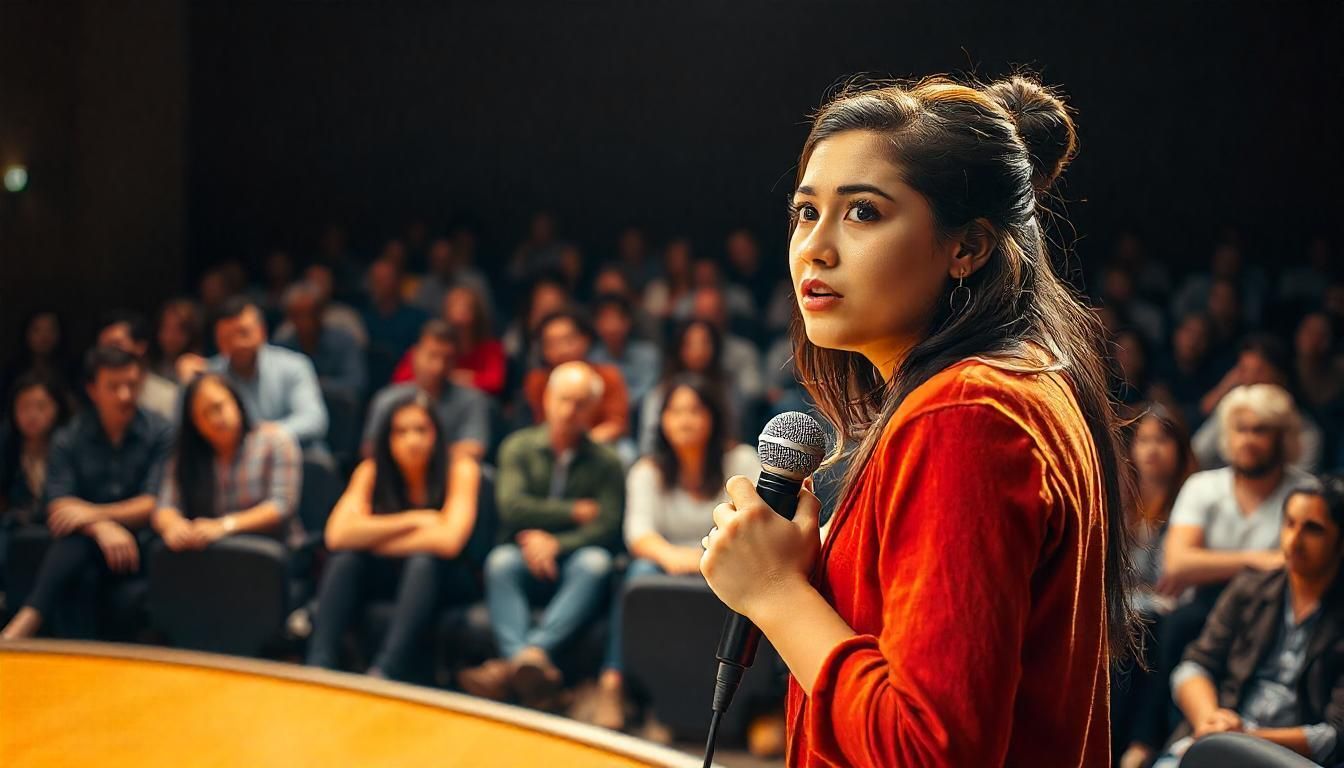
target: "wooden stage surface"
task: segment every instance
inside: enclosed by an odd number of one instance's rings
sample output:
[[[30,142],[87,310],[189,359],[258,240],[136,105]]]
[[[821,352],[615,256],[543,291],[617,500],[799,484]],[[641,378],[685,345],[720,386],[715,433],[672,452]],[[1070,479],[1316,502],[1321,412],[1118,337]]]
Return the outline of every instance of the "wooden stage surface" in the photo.
[[[59,766],[126,768],[281,768],[355,766],[535,766],[541,768],[624,768],[628,766],[700,767],[702,761],[650,743],[574,721],[453,693],[295,665],[152,647],[57,641],[25,641],[0,644],[0,767]]]

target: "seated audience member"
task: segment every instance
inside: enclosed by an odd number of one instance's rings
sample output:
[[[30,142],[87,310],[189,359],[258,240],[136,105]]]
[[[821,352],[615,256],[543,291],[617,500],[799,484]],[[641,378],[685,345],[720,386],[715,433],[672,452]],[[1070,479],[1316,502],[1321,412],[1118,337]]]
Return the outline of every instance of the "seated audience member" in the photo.
[[[323,308],[321,317],[322,327],[342,330],[356,341],[361,350],[366,349],[368,345],[368,333],[360,313],[350,306],[334,300],[333,274],[332,269],[324,264],[313,264],[305,270],[303,280],[316,288]],[[286,337],[294,332],[292,325],[287,321],[280,325],[276,332],[277,337]]]
[[[349,333],[337,327],[327,327],[322,322],[322,293],[314,284],[304,281],[290,286],[283,294],[281,302],[291,332],[285,335],[277,334],[275,345],[306,355],[312,363],[320,384],[325,389],[336,391],[358,401],[362,399],[366,384],[365,362],[363,353],[356,341]]]
[[[298,443],[289,432],[270,422],[253,423],[236,387],[220,374],[204,374],[185,387],[179,423],[179,440],[166,469],[151,524],[171,550],[201,549],[222,538],[238,534],[262,534],[286,543],[299,525],[295,517],[302,480],[302,459]]]
[[[0,391],[8,392],[17,377],[30,372],[38,372],[55,379],[60,386],[68,388],[80,378],[76,360],[67,353],[67,340],[62,321],[54,311],[42,309],[29,314],[21,325],[22,331],[14,346],[17,352],[0,367]]]
[[[574,310],[560,310],[542,318],[537,328],[537,338],[543,366],[529,371],[524,380],[524,394],[536,423],[545,421],[546,405],[544,395],[551,372],[564,363],[586,360],[593,342],[593,331],[586,318]],[[589,437],[601,444],[613,444],[627,436],[629,429],[629,405],[628,392],[619,368],[613,365],[595,364],[590,367],[603,381],[602,397],[597,409],[591,414],[592,422],[589,426]]]
[[[1161,577],[1162,541],[1174,501],[1185,481],[1196,468],[1187,432],[1179,416],[1160,403],[1148,403],[1142,409],[1128,441],[1130,459],[1136,471],[1137,495],[1129,505],[1129,522],[1133,537],[1130,554],[1134,575],[1132,602],[1149,625],[1149,631],[1155,635],[1172,606],[1172,597]],[[1144,648],[1143,666],[1134,663],[1114,672],[1111,690],[1112,738],[1117,757],[1122,750],[1133,760],[1150,758],[1161,745],[1168,729],[1166,722],[1169,699],[1165,679],[1158,680],[1151,670],[1158,664],[1155,644],[1149,641]]]
[[[740,435],[741,396],[733,381],[729,378],[722,363],[722,338],[715,325],[703,320],[691,320],[677,327],[664,351],[665,355],[662,370],[662,380],[644,399],[639,408],[639,447],[641,456],[653,451],[667,383],[682,373],[696,373],[709,380],[725,397],[727,433],[731,438]]]
[[[692,314],[696,319],[704,320],[714,325],[719,332],[723,342],[722,363],[726,373],[731,377],[743,401],[749,405],[764,396],[765,387],[759,350],[748,340],[732,333],[729,328],[725,297],[721,290],[710,287],[701,287],[695,293]]]
[[[258,420],[276,422],[298,440],[305,451],[325,455],[325,438],[327,427],[327,413],[312,363],[302,354],[267,343],[266,330],[260,311],[251,301],[243,297],[235,297],[225,302],[215,322],[215,335],[219,353],[203,364],[209,371],[226,375],[241,394],[244,406],[249,416]],[[182,367],[186,373],[203,368],[201,362],[184,358]]]
[[[154,373],[174,383],[180,384],[177,367],[178,358],[185,354],[201,355],[202,351],[203,324],[200,307],[191,299],[175,299],[166,303],[160,313],[156,339],[157,346],[151,368]]]
[[[431,315],[441,313],[447,292],[457,285],[473,289],[482,297],[487,313],[491,313],[488,282],[483,275],[465,259],[465,255],[458,253],[452,241],[447,238],[437,238],[430,244],[428,252],[428,274],[420,281],[412,300],[413,304]]]
[[[62,615],[72,623],[61,633],[86,638],[93,638],[96,597],[85,588],[93,575],[95,587],[109,585],[140,571],[142,542],[135,533],[144,528],[152,512],[165,461],[172,447],[172,429],[168,421],[136,405],[142,361],[117,347],[95,347],[86,357],[86,391],[93,410],[80,413],[54,436],[47,461],[44,496],[47,501],[47,525],[55,539],[43,560],[28,598],[0,635],[4,638],[32,637],[57,608],[69,608]]]
[[[1252,571],[1241,574],[1224,591],[1197,640],[1186,651],[1170,682],[1175,699],[1186,719],[1174,737],[1168,753],[1155,764],[1158,768],[1171,768],[1194,740],[1218,732],[1242,732],[1284,746],[1322,765],[1333,766],[1344,758],[1344,603],[1339,573],[1344,554],[1344,478],[1325,476],[1317,488],[1295,490],[1284,503],[1279,549],[1285,567],[1266,572]]]
[[[390,381],[397,362],[405,352],[415,343],[416,335],[428,317],[424,311],[403,302],[401,284],[402,272],[392,260],[380,259],[371,266],[368,273],[369,289],[369,302],[364,312],[363,317],[369,340],[367,369],[370,383],[374,386],[382,386]]]
[[[376,429],[374,456],[358,465],[347,488],[328,519],[325,536],[330,555],[320,585],[315,629],[309,643],[307,664],[336,669],[343,635],[357,620],[361,606],[367,599],[396,599],[396,608],[390,627],[368,673],[375,676],[405,679],[412,677],[413,656],[431,630],[443,596],[457,602],[474,600],[479,592],[472,566],[463,553],[476,523],[480,465],[469,455],[450,455],[446,433],[437,418],[435,404],[424,391],[402,391],[388,406]]]
[[[363,436],[361,453],[367,458],[374,454],[377,432],[387,419],[390,407],[410,393],[417,391],[424,392],[435,409],[437,419],[443,430],[441,436],[451,455],[466,455],[478,462],[483,458],[490,441],[489,413],[490,403],[484,394],[474,388],[459,385],[446,377],[454,363],[456,340],[452,327],[441,320],[430,320],[423,326],[419,340],[411,350],[414,381],[390,385],[377,393],[371,402]]]
[[[457,351],[454,369],[447,376],[460,386],[473,387],[494,397],[503,394],[506,382],[507,358],[502,344],[491,335],[488,315],[480,292],[471,286],[459,285],[447,290],[442,305],[442,318],[455,329]],[[414,348],[403,356],[392,376],[392,382],[399,383],[413,380],[412,359]]]
[[[1209,414],[1219,407],[1226,394],[1236,387],[1260,384],[1274,385],[1286,390],[1290,381],[1290,362],[1286,347],[1279,338],[1266,334],[1257,334],[1247,338],[1243,343],[1235,366],[1227,373],[1219,384],[1202,399],[1200,408]],[[1321,429],[1313,420],[1294,407],[1300,427],[1300,448],[1289,462],[1301,470],[1310,471],[1320,465],[1323,440]],[[1224,459],[1220,454],[1222,422],[1216,418],[1209,418],[1195,433],[1192,440],[1193,448],[1202,468],[1209,469],[1222,466]]]
[[[535,342],[537,327],[542,319],[568,306],[570,299],[563,278],[554,273],[548,272],[539,275],[532,280],[525,293],[525,303],[518,308],[513,321],[506,329],[501,340],[507,356],[517,371],[526,371],[540,364],[540,357]]]
[[[626,479],[626,511],[623,525],[626,547],[634,559],[626,573],[626,584],[643,575],[663,573],[682,576],[704,583],[700,572],[701,540],[713,526],[713,509],[727,498],[724,488],[727,478],[740,474],[756,482],[761,470],[754,448],[728,440],[719,393],[703,378],[689,373],[672,380],[661,413],[654,451],[633,464]],[[593,719],[595,724],[616,730],[624,728],[624,689],[622,671],[622,599],[613,599],[608,645]]]
[[[1169,348],[1154,372],[1158,384],[1165,392],[1165,397],[1178,405],[1184,418],[1193,430],[1206,418],[1199,405],[1204,395],[1217,385],[1222,373],[1211,353],[1211,327],[1208,318],[1202,314],[1192,314],[1181,319],[1172,332]]]
[[[1307,314],[1299,323],[1294,335],[1294,368],[1295,380],[1302,397],[1302,406],[1324,424],[1339,424],[1344,406],[1344,356],[1337,349],[1334,323],[1327,313],[1320,311]]]
[[[57,429],[65,424],[70,415],[69,398],[53,377],[42,373],[32,372],[19,377],[12,389],[0,428],[0,591],[4,591],[9,534],[12,529],[45,524],[45,507],[44,490],[52,438]]]
[[[675,238],[664,247],[661,267],[652,279],[645,284],[642,303],[646,311],[659,322],[664,322],[670,319],[675,309],[684,297],[692,293],[694,289],[692,265],[692,251],[690,242],[684,238]]]
[[[618,294],[599,295],[594,301],[594,327],[598,340],[589,353],[588,360],[595,364],[616,366],[620,371],[628,389],[630,403],[639,403],[658,381],[660,372],[660,354],[657,346],[651,342],[633,337],[634,319],[633,309],[628,300]]]
[[[619,546],[624,495],[623,468],[616,454],[588,437],[587,425],[602,396],[603,381],[586,363],[572,362],[557,366],[545,390],[547,422],[512,434],[500,448],[496,492],[502,543],[491,552],[485,564],[486,597],[500,657],[459,673],[459,683],[466,692],[499,700],[515,695],[526,706],[554,708],[563,677],[552,661],[553,654],[601,609],[607,596],[613,551]],[[539,626],[531,627],[530,606],[534,601],[546,604]]]
[[[117,310],[105,316],[99,327],[96,344],[100,346],[115,346],[141,359],[143,367],[143,379],[140,385],[139,405],[144,408],[170,421],[176,418],[177,403],[179,392],[179,386],[173,381],[161,376],[149,369],[148,354],[150,343],[150,330],[147,320],[137,313],[126,310]]]

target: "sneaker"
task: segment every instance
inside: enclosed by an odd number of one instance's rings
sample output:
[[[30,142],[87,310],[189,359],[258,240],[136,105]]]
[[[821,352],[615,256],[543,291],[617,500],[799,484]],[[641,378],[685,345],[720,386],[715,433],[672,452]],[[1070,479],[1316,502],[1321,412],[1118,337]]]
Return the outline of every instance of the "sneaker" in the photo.
[[[504,701],[508,699],[513,665],[502,659],[491,659],[478,666],[461,669],[457,675],[458,686],[465,692],[472,695],[496,701]]]

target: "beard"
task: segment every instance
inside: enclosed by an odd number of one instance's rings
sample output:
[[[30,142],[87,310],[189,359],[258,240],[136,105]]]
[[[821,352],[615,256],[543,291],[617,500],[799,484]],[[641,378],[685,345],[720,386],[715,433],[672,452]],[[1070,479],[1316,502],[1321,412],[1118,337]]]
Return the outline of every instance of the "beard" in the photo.
[[[1261,460],[1248,463],[1233,463],[1233,468],[1235,472],[1245,477],[1256,479],[1264,477],[1280,469],[1283,463],[1282,459],[1283,453],[1281,445],[1276,441],[1273,447]]]

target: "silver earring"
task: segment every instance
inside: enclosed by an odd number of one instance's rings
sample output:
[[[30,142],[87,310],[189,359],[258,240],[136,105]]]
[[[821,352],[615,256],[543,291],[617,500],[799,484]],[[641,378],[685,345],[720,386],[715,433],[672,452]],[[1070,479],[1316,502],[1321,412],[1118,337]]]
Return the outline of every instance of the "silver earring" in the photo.
[[[959,276],[959,283],[950,294],[949,301],[951,311],[954,315],[959,314],[967,309],[971,302],[971,290],[964,285],[965,272]]]

